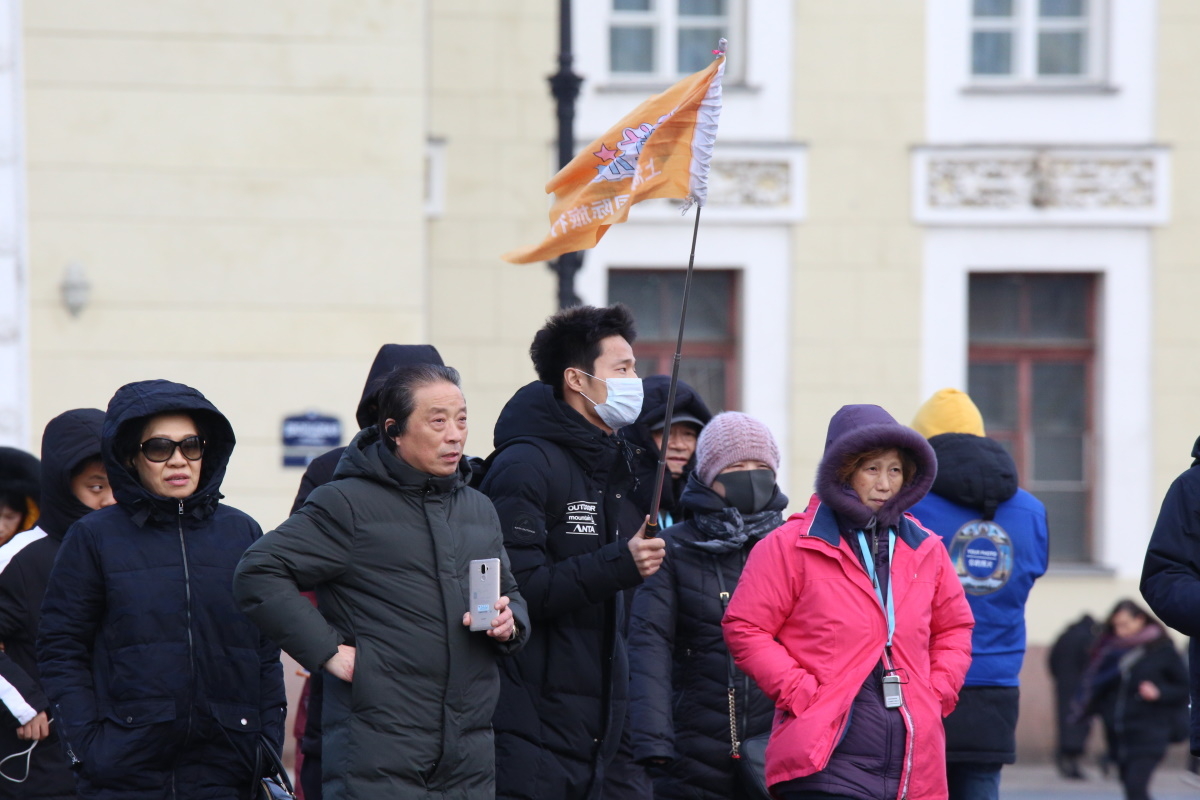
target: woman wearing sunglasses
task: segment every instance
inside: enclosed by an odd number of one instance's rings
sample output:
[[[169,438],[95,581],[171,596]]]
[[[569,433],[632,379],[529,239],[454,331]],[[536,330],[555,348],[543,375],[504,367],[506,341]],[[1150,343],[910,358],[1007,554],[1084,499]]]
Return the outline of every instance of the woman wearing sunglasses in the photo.
[[[279,652],[235,606],[231,588],[233,572],[242,553],[262,532],[248,515],[221,503],[220,485],[236,439],[228,421],[200,392],[180,384],[158,380],[129,384],[118,390],[106,410],[101,451],[118,504],[86,515],[68,529],[49,580],[38,638],[38,659],[54,722],[76,770],[80,797],[107,799],[137,797],[246,798],[255,777],[260,735],[280,752],[285,700]]]

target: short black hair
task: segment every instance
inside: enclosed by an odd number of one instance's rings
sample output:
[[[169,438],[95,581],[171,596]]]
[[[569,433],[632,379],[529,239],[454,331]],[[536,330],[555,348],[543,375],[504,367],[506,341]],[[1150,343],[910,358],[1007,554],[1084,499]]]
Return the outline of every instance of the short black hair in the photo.
[[[388,374],[378,393],[378,413],[377,422],[381,435],[404,435],[408,421],[415,408],[415,391],[424,386],[441,382],[449,382],[461,389],[461,380],[459,372],[454,368],[437,364],[417,364],[397,368]],[[397,434],[388,434],[385,429],[386,419],[394,419],[398,428]]]
[[[626,305],[618,303],[607,307],[577,306],[563,310],[549,318],[543,328],[537,332],[530,348],[530,355],[540,381],[553,386],[556,397],[562,397],[563,372],[570,367],[592,371],[601,351],[600,342],[612,336],[620,336],[632,344],[636,338],[634,317]]]

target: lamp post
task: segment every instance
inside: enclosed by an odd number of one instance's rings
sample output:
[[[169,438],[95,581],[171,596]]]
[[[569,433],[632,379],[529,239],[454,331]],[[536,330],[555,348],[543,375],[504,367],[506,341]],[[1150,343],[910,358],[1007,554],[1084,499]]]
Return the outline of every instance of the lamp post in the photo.
[[[559,168],[564,167],[573,157],[575,104],[583,79],[572,71],[573,60],[571,36],[571,0],[559,0],[559,43],[558,70],[549,80],[552,95],[555,99],[558,125],[557,144]],[[574,278],[582,265],[583,257],[581,251],[562,254],[547,265],[558,275],[558,303],[560,310],[582,303],[574,290]]]

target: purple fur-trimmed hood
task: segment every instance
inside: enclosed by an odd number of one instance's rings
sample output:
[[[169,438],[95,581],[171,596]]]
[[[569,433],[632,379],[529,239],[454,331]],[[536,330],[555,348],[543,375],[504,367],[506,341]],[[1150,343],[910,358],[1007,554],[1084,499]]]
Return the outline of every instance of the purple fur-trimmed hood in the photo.
[[[831,507],[843,521],[857,528],[865,527],[875,515],[880,530],[896,525],[904,512],[924,497],[932,486],[937,472],[936,456],[925,438],[914,430],[899,423],[879,405],[844,405],[830,420],[824,454],[818,468],[815,489],[822,502]],[[904,448],[911,454],[918,466],[913,480],[903,486],[898,493],[875,513],[861,501],[851,487],[838,481],[836,472],[848,456],[884,447]]]

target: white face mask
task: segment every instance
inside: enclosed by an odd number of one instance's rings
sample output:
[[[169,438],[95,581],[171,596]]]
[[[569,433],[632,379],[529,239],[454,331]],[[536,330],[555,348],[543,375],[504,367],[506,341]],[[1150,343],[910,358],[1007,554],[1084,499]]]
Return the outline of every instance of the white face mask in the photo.
[[[580,391],[580,394],[593,403],[595,410],[602,421],[614,431],[632,424],[636,421],[641,412],[644,393],[642,380],[638,378],[624,378],[600,379],[579,369],[578,371],[596,380],[604,380],[607,387],[607,400],[603,403],[597,404]]]

